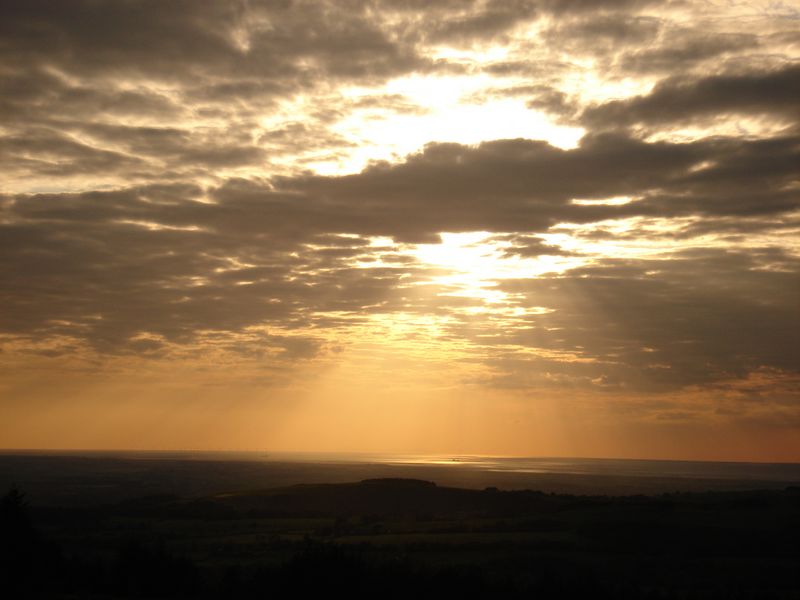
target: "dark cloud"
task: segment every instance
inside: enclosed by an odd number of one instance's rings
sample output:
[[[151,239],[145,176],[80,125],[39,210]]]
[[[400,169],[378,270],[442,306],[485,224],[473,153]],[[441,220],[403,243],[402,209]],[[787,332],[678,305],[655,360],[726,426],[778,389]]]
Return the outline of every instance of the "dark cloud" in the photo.
[[[30,65],[45,64],[72,75],[92,77],[134,78],[143,77],[169,82],[208,81],[216,76],[231,82],[255,76],[265,79],[295,80],[299,85],[317,69],[330,76],[382,76],[418,65],[417,58],[390,40],[365,11],[366,3],[349,3],[348,10],[340,10],[336,3],[300,2],[205,2],[177,1],[160,5],[146,1],[117,3],[109,2],[76,1],[56,4],[36,0],[3,3],[2,33],[16,60]]]
[[[504,244],[504,255],[508,257],[516,256],[525,258],[543,256],[574,256],[576,253],[566,251],[558,246],[552,244],[548,244],[540,237],[521,234],[506,234],[502,235],[492,236],[491,241]]]
[[[613,101],[586,109],[580,121],[593,128],[628,126],[640,124],[651,127],[674,123],[684,123],[717,118],[734,114],[786,120],[797,123],[797,99],[800,95],[800,65],[789,65],[767,72],[709,76],[698,78],[672,77],[659,83],[650,94],[629,99]]]
[[[654,0],[542,0],[536,3],[541,8],[556,15],[562,16],[568,14],[578,14],[588,12],[619,11],[629,11],[643,8],[654,3]]]
[[[759,47],[760,41],[755,33],[720,33],[710,32],[699,29],[681,29],[669,32],[656,44],[650,44],[625,52],[619,59],[619,65],[623,70],[642,73],[655,72],[671,73],[688,70],[703,62],[712,59],[718,60],[728,54],[750,53]]]
[[[626,11],[618,11],[587,15],[574,14],[567,18],[555,20],[541,34],[549,46],[565,50],[576,56],[590,57],[613,77],[621,78],[640,75],[656,75],[680,72],[701,74],[703,67],[713,66],[717,72],[720,62],[730,60],[734,63],[748,59],[770,41],[753,32],[719,30],[706,24],[676,24],[665,16],[642,15]]]
[[[543,37],[547,44],[581,55],[586,54],[598,57],[613,55],[629,47],[634,47],[652,43],[659,35],[664,25],[663,19],[649,16],[641,16],[620,10],[619,12],[605,12],[587,15],[581,12],[574,13],[567,18],[556,19],[543,31]]]
[[[730,252],[722,250],[687,250],[666,258],[625,260],[609,258],[559,275],[504,282],[500,287],[505,291],[524,294],[528,303],[551,310],[528,318],[529,325],[490,340],[501,349],[505,343],[540,351],[538,359],[507,353],[505,365],[499,352],[495,367],[508,372],[500,378],[507,384],[514,373],[521,383],[533,373],[561,373],[561,380],[583,385],[650,391],[669,390],[721,380],[741,378],[761,367],[797,375],[799,362],[800,316],[796,308],[800,305],[800,260],[778,248],[764,248],[748,252]]]
[[[346,246],[342,237],[337,246],[327,246],[325,237],[293,241],[267,234],[158,229],[118,221],[86,222],[59,220],[51,213],[50,218],[35,224],[1,225],[2,234],[2,297],[5,308],[0,323],[3,332],[45,339],[58,334],[81,338],[103,352],[138,349],[143,343],[134,338],[143,334],[154,335],[174,343],[191,343],[201,331],[240,332],[251,326],[293,327],[308,326],[316,312],[357,311],[389,301],[402,276],[414,273],[413,264],[402,268],[353,268],[348,262],[365,252],[363,243],[356,239]],[[291,347],[291,356],[300,356],[303,347]]]
[[[0,158],[10,172],[19,171],[29,174],[59,176],[72,176],[99,173],[136,171],[145,167],[147,163],[140,158],[117,151],[96,147],[73,138],[63,133],[45,128],[30,128],[19,133],[0,137]]]
[[[101,81],[89,83],[71,82],[62,75],[58,75],[44,62],[39,65],[33,64],[22,67],[15,61],[10,64],[3,64],[3,72],[0,84],[3,93],[0,99],[0,114],[9,126],[35,120],[38,124],[57,123],[62,119],[91,119],[111,115],[130,117],[156,117],[160,119],[175,119],[185,116],[185,108],[164,93],[142,86],[137,89],[116,89]]]
[[[277,189],[305,196],[311,201],[303,211],[308,224],[323,216],[315,210],[331,211],[323,219],[337,230],[388,235],[403,235],[445,231],[542,231],[559,222],[587,222],[636,216],[663,217],[702,215],[766,215],[798,210],[797,199],[789,184],[795,180],[800,140],[794,136],[765,140],[747,140],[715,138],[688,143],[647,143],[632,137],[616,135],[588,135],[575,150],[561,150],[545,143],[526,140],[502,140],[469,147],[452,144],[432,145],[400,165],[378,164],[357,175],[334,178],[313,176],[277,181]],[[618,196],[640,197],[639,201],[619,206],[584,206],[572,204],[573,199],[614,197]],[[221,197],[227,197],[228,189],[221,189]]]
[[[538,15],[537,5],[533,2],[522,0],[513,0],[499,1],[495,0],[487,2],[483,5],[476,3],[477,7],[466,13],[452,15],[434,24],[432,29],[427,32],[426,40],[433,43],[449,43],[458,45],[473,42],[477,40],[489,40],[507,31],[522,22],[530,20]]]
[[[551,114],[569,123],[579,110],[576,101],[563,92],[548,86],[538,86],[537,89],[532,90],[532,98],[525,104],[529,108],[546,112]]]
[[[564,28],[555,28],[548,31],[548,35],[553,39],[557,36],[563,36],[567,38],[583,38],[593,40],[598,44],[602,40],[608,40],[618,44],[640,44],[645,41],[649,41],[659,34],[664,22],[660,18],[647,16],[628,15],[624,14],[605,14],[578,21],[570,24]]]

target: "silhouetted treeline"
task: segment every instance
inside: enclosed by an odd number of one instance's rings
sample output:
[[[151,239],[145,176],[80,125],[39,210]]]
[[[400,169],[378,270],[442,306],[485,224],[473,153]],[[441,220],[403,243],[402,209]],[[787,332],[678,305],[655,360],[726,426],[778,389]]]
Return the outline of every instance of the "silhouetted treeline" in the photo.
[[[63,562],[58,546],[43,539],[32,523],[26,498],[20,490],[12,487],[0,502],[0,593],[12,598],[38,595],[53,591],[55,580],[59,578],[63,566]]]

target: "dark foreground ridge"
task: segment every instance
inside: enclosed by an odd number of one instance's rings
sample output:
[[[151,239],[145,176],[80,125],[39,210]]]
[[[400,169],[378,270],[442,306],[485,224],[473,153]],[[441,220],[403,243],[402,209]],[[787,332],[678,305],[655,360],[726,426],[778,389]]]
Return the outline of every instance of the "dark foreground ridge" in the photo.
[[[633,496],[547,494],[542,492],[458,489],[415,479],[381,478],[354,483],[297,485],[260,490],[240,490],[200,497],[157,495],[92,506],[29,505],[23,493],[12,489],[2,501],[2,584],[11,597],[85,598],[279,598],[344,592],[348,597],[657,598],[800,598],[800,488]]]

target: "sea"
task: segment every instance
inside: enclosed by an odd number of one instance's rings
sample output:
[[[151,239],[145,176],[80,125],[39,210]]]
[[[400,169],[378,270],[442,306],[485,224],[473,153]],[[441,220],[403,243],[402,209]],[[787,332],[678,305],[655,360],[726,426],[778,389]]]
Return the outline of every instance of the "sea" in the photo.
[[[768,463],[561,457],[506,457],[475,455],[425,455],[421,454],[228,451],[0,450],[0,487],[18,486],[46,503],[112,502],[134,497],[163,494],[202,496],[235,490],[275,488],[303,484],[345,483],[377,478],[408,478],[429,481],[441,486],[468,488],[529,489],[552,493],[625,495],[766,489],[800,488],[800,463]]]

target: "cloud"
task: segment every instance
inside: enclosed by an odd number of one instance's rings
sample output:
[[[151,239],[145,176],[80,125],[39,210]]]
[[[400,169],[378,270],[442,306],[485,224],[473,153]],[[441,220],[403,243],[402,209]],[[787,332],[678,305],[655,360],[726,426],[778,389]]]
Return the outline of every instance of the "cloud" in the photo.
[[[644,73],[666,73],[683,72],[701,66],[711,60],[718,61],[729,56],[741,56],[757,49],[762,42],[756,34],[749,32],[715,32],[699,27],[694,28],[676,28],[667,30],[658,44],[630,49],[619,57],[619,65],[624,71]]]
[[[104,3],[78,1],[55,6],[35,0],[3,3],[3,35],[18,60],[31,64],[47,63],[54,68],[75,76],[147,77],[164,81],[208,81],[217,76],[229,81],[256,76],[268,80],[279,76],[284,82],[293,78],[299,83],[318,68],[330,76],[376,76],[404,69],[418,60],[389,39],[366,12],[367,3],[351,3],[350,10],[338,11],[335,3],[300,2],[207,2],[200,4],[189,1],[172,2],[154,11],[150,2]]]
[[[375,248],[365,243],[367,237],[388,236],[407,242],[438,241],[438,232],[486,230],[506,233],[495,239],[511,243],[505,254],[527,257],[574,254],[531,235],[565,222],[582,224],[632,218],[712,217],[744,216],[773,228],[776,215],[798,210],[796,198],[784,189],[797,164],[798,140],[714,140],[684,144],[652,143],[617,135],[590,136],[576,150],[562,151],[539,141],[505,140],[469,147],[450,144],[433,145],[399,165],[377,164],[360,174],[342,177],[304,176],[273,181],[231,180],[212,190],[188,185],[156,185],[112,191],[6,197],[2,211],[2,269],[6,310],[0,325],[8,333],[38,337],[69,333],[105,351],[124,346],[144,332],[185,344],[205,330],[240,332],[260,324],[282,329],[308,326],[327,313],[389,313],[407,309],[401,290],[431,267],[394,259],[395,248]],[[580,332],[579,337],[550,349],[566,352],[595,343],[597,357],[611,352],[608,331],[594,341],[590,323],[601,322],[614,297],[633,329],[657,328],[653,338],[622,340],[627,345],[659,347],[657,336],[677,334],[684,309],[694,316],[695,310],[673,301],[682,284],[694,289],[720,269],[726,286],[741,272],[749,277],[734,294],[767,288],[769,298],[791,282],[783,270],[768,274],[752,270],[745,256],[713,255],[694,257],[687,253],[670,260],[623,263],[609,260],[554,278],[527,281],[536,305],[559,307],[552,327]],[[722,354],[724,327],[703,327],[691,320],[686,324]],[[574,204],[572,199],[589,196],[603,198],[625,193],[641,199],[622,205]],[[563,305],[584,297],[603,299],[600,312],[572,312]],[[721,287],[698,299],[708,315],[719,302],[734,310]],[[760,317],[758,302],[750,297],[729,322],[744,322],[747,310]],[[769,347],[790,357],[789,350],[770,337],[763,345],[750,340],[761,356]],[[774,325],[792,317],[784,305]],[[436,305],[423,303],[412,310],[439,310]],[[688,355],[670,346],[673,360]],[[716,166],[697,171],[694,166],[708,162]],[[704,235],[714,231],[712,222],[705,221]],[[645,275],[654,270],[668,279]]]
[[[0,62],[2,80],[0,149],[8,177],[16,186],[31,189],[26,182],[33,176],[49,187],[59,187],[57,181],[70,180],[71,189],[164,179],[212,179],[220,169],[262,168],[279,155],[294,152],[301,143],[307,152],[322,146],[328,151],[345,141],[328,132],[321,114],[300,117],[311,131],[302,139],[280,140],[281,123],[274,128],[263,122],[283,104],[303,94],[327,96],[332,87],[343,83],[365,85],[384,82],[391,77],[435,68],[434,62],[416,52],[414,44],[397,38],[363,2],[353,3],[348,11],[339,10],[336,3],[304,2],[173,2],[155,9],[151,2],[106,3],[78,0],[56,6],[35,0],[31,2],[5,2],[0,10],[0,30],[5,50]]]
[[[479,3],[465,14],[448,15],[445,19],[435,21],[433,27],[426,32],[425,39],[430,43],[448,43],[456,45],[469,44],[476,41],[486,41],[505,33],[515,26],[538,16],[538,8],[535,3],[522,0],[501,2],[494,1],[486,2],[484,6]]]
[[[647,142],[620,134],[587,135],[575,150],[561,150],[545,143],[529,140],[499,140],[472,147],[453,144],[433,144],[399,165],[377,164],[356,175],[334,178],[315,176],[276,180],[276,189],[307,198],[304,214],[308,223],[314,222],[316,208],[332,213],[323,219],[335,229],[380,235],[416,235],[446,231],[544,231],[559,222],[588,222],[637,216],[657,217],[703,215],[766,215],[798,210],[796,197],[789,186],[794,179],[800,140],[793,136],[764,140],[749,140],[716,138],[688,143]],[[620,206],[582,206],[571,203],[578,198],[607,198],[617,196],[640,197],[639,201]],[[228,196],[228,189],[221,189],[221,197]]]
[[[646,127],[655,127],[675,123],[689,123],[734,115],[750,115],[770,119],[776,118],[797,124],[797,98],[800,93],[800,65],[787,65],[782,68],[765,72],[738,74],[725,74],[696,78],[672,77],[661,82],[649,94],[624,100],[618,100],[585,109],[580,121],[593,129],[636,125],[640,124]]]
[[[415,319],[437,322],[436,343],[456,345],[474,381],[517,389],[557,388],[646,394],[686,390],[780,389],[790,403],[797,366],[797,252],[792,238],[800,228],[797,39],[782,18],[733,14],[719,20],[696,4],[609,1],[281,2],[54,2],[10,0],[0,7],[0,78],[0,153],[5,179],[0,197],[0,329],[7,356],[20,352],[42,359],[138,357],[167,364],[173,357],[207,352],[276,369],[321,360],[376,324]],[[400,138],[417,116],[436,116],[440,74],[465,87],[452,104],[480,109],[502,100],[587,130],[573,148],[539,139],[486,139],[471,146],[437,138],[408,155],[372,163],[366,148],[375,123],[403,115]],[[453,283],[460,265],[426,264],[416,244],[440,244],[446,232],[482,232],[503,265],[522,264],[519,276],[485,273],[479,291],[502,298],[494,303]],[[358,172],[328,175],[319,165],[346,161],[361,150],[369,166]],[[752,131],[736,128],[746,118],[759,124]],[[423,330],[407,333],[408,339],[426,339]],[[680,137],[681,126],[698,130]]]
[[[795,333],[800,329],[800,291],[794,283],[800,275],[800,260],[776,248],[766,248],[748,253],[722,250],[688,250],[658,259],[621,260],[609,258],[558,275],[504,282],[500,287],[507,292],[522,293],[528,302],[551,310],[529,317],[527,326],[485,342],[506,348],[506,356],[500,351],[494,365],[504,375],[499,379],[507,385],[514,379],[529,386],[531,372],[544,381],[547,373],[560,373],[563,381],[571,385],[640,391],[664,391],[712,382],[737,379],[763,368],[797,376],[800,362]],[[507,350],[516,346],[532,350],[533,356]]]
[[[474,147],[451,144],[433,144],[399,164],[376,164],[359,174],[337,177],[313,175],[275,178],[271,182],[258,179],[229,179],[214,189],[187,185],[154,185],[104,192],[19,196],[7,206],[8,218],[94,223],[137,221],[178,228],[190,227],[244,235],[304,236],[311,234],[338,233],[393,236],[405,240],[424,240],[443,231],[543,232],[559,222],[587,223],[615,218],[701,216],[770,216],[798,209],[790,184],[795,175],[800,139],[790,136],[766,140],[712,139],[686,143],[648,142],[618,134],[587,135],[576,150],[561,150],[543,142],[522,139],[487,142]],[[572,199],[629,196],[639,200],[619,206],[573,204]],[[69,163],[62,157],[58,164],[66,168],[96,159],[79,148]],[[223,159],[206,150],[191,161]],[[169,142],[159,151],[171,153]]]

